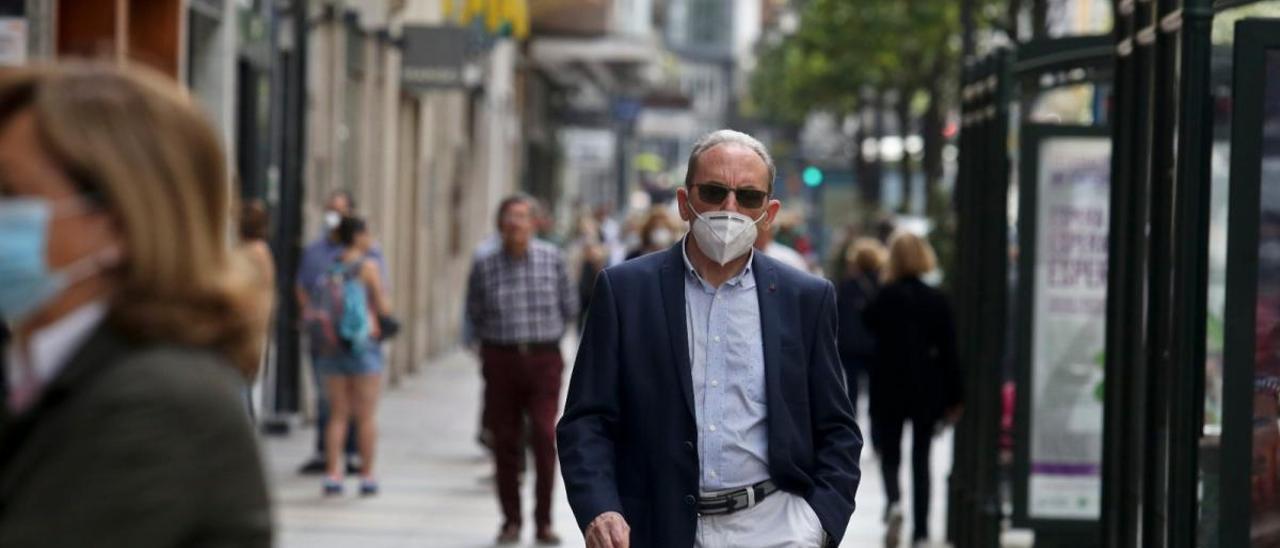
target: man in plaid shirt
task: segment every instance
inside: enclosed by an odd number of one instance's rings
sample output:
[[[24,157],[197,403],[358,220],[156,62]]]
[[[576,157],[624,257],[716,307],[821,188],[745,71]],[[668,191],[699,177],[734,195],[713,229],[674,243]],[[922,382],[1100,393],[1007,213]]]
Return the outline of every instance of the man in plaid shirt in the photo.
[[[475,257],[468,284],[467,311],[479,341],[485,386],[484,399],[486,428],[492,432],[498,494],[505,520],[498,536],[499,545],[519,542],[522,519],[518,471],[523,456],[521,439],[526,414],[531,426],[536,472],[536,539],[543,544],[559,544],[551,526],[552,498],[556,461],[555,427],[563,369],[559,343],[568,323],[577,313],[576,287],[571,286],[560,251],[551,244],[535,239],[534,201],[526,195],[513,195],[503,200],[498,209],[497,224],[502,241],[502,249]]]

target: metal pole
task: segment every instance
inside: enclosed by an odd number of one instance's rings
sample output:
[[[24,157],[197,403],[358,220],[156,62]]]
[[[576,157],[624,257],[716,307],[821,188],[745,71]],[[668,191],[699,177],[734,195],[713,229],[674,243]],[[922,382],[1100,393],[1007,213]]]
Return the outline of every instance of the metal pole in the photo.
[[[1141,245],[1133,235],[1135,191],[1133,161],[1135,157],[1134,128],[1138,126],[1136,116],[1136,62],[1134,54],[1134,0],[1122,0],[1116,4],[1116,32],[1117,52],[1115,85],[1116,107],[1113,119],[1113,140],[1109,240],[1108,295],[1107,299],[1104,428],[1102,484],[1102,546],[1109,548],[1130,548],[1137,545],[1136,511],[1140,481],[1129,458],[1131,441],[1135,433],[1131,426],[1131,369],[1128,357],[1133,340],[1142,333],[1130,323],[1133,319],[1134,281],[1141,277],[1141,269],[1132,258],[1140,253]]]
[[[976,285],[974,224],[979,218],[973,206],[974,184],[979,179],[977,174],[981,156],[977,146],[982,141],[982,127],[975,119],[974,114],[978,103],[976,83],[979,79],[981,65],[966,57],[960,92],[962,129],[959,137],[960,155],[955,191],[955,201],[957,224],[956,282],[953,286],[957,316],[957,348],[964,373],[965,394],[974,394],[977,370],[976,348],[974,335],[978,317],[974,310]],[[954,544],[964,545],[961,541],[968,538],[968,525],[972,520],[970,498],[973,463],[972,441],[974,420],[967,416],[957,426],[954,441],[952,470],[948,477],[948,507],[946,539]]]
[[[284,124],[280,213],[274,249],[279,274],[277,279],[278,307],[276,330],[277,354],[275,412],[282,415],[300,410],[301,352],[298,306],[293,287],[302,247],[302,205],[305,195],[306,76],[308,33],[307,0],[294,0],[288,7],[289,13],[288,20],[292,33],[292,51],[285,54]],[[287,424],[278,423],[275,428],[287,431]]]
[[[1002,382],[1001,365],[1005,357],[1008,289],[1008,245],[1007,204],[1010,165],[1007,147],[1009,123],[1009,107],[1012,99],[1011,72],[1012,61],[1009,52],[1001,51],[994,56],[988,78],[995,85],[985,111],[990,134],[986,140],[986,165],[989,170],[981,184],[980,220],[979,289],[974,298],[980,300],[982,318],[979,324],[981,351],[977,366],[981,374],[977,378],[980,384],[971,398],[976,417],[973,451],[975,461],[973,541],[972,548],[995,548],[998,544],[1002,511],[998,458],[1002,404],[1000,389]]]
[[[1212,104],[1210,100],[1212,0],[1184,0],[1181,36],[1181,95],[1179,134],[1180,151],[1176,171],[1176,240],[1182,244],[1175,248],[1175,281],[1172,298],[1175,335],[1172,350],[1171,409],[1184,411],[1171,413],[1168,490],[1166,507],[1168,548],[1191,548],[1197,545],[1198,517],[1198,469],[1199,443],[1203,426],[1203,412],[1188,412],[1203,409],[1205,374],[1209,231],[1212,183],[1210,164],[1213,124]]]
[[[1143,72],[1151,85],[1143,92],[1149,124],[1139,127],[1149,153],[1144,160],[1149,201],[1149,259],[1146,318],[1147,347],[1142,355],[1146,369],[1147,395],[1145,438],[1140,457],[1145,464],[1142,540],[1148,546],[1164,547],[1167,519],[1163,502],[1167,500],[1169,399],[1170,367],[1173,325],[1171,321],[1174,241],[1173,237],[1174,179],[1173,103],[1170,83],[1177,80],[1173,59],[1176,53],[1162,34],[1157,32],[1154,41],[1138,40],[1143,57],[1150,62]],[[1139,20],[1143,28],[1158,28],[1157,24],[1168,0],[1161,0],[1159,4],[1147,3],[1139,12],[1147,17]]]

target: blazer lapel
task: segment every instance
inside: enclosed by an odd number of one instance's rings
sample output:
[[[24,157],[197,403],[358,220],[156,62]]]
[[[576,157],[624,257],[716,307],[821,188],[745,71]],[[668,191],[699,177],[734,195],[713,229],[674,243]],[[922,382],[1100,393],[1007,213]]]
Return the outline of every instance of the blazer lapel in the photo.
[[[685,265],[683,257],[682,241],[668,250],[666,259],[661,267],[660,281],[669,339],[671,340],[672,362],[676,368],[676,373],[690,416],[695,417],[691,367],[688,340],[685,291]]]
[[[783,420],[787,410],[783,393],[780,354],[780,342],[778,324],[778,293],[779,289],[776,268],[762,252],[756,251],[753,258],[753,267],[756,275],[758,302],[763,343],[768,430],[771,438],[787,423]],[[786,458],[781,454],[774,454],[782,445],[778,443],[770,443],[770,462],[783,462]]]

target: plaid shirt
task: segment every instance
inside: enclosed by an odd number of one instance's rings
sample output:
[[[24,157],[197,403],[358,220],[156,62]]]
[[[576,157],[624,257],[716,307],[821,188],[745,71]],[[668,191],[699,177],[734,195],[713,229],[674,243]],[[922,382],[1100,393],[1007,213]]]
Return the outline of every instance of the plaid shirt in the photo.
[[[560,251],[551,244],[533,239],[524,258],[510,258],[502,249],[475,258],[468,283],[467,312],[474,325],[476,334],[481,341],[500,344],[535,343],[556,342],[563,336],[569,319],[574,317],[578,308],[576,289],[571,287]]]

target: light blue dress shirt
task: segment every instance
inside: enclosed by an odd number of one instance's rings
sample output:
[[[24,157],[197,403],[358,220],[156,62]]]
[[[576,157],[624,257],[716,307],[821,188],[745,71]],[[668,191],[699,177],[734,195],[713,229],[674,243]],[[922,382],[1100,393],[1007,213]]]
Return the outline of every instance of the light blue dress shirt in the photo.
[[[716,289],[700,277],[687,256],[687,236],[684,241],[686,316],[699,445],[701,489],[704,493],[740,488],[769,479],[767,449],[765,374],[760,312],[751,257],[743,271]]]

